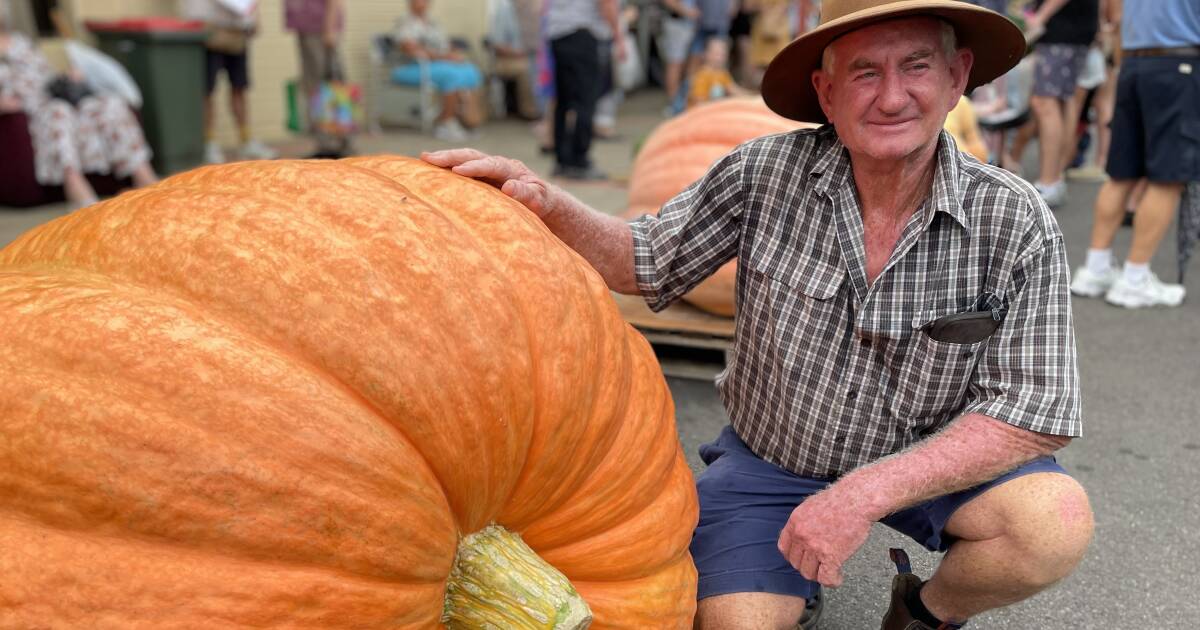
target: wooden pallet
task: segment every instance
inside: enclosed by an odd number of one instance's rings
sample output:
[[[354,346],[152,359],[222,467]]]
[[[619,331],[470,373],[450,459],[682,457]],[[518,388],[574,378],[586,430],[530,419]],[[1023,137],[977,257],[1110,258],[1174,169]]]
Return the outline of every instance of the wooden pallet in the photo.
[[[724,355],[732,346],[734,334],[734,320],[706,313],[684,302],[678,302],[658,313],[651,311],[640,297],[612,293],[624,319],[642,333],[658,353],[664,375],[709,380],[724,368]],[[688,349],[706,352],[687,353]]]

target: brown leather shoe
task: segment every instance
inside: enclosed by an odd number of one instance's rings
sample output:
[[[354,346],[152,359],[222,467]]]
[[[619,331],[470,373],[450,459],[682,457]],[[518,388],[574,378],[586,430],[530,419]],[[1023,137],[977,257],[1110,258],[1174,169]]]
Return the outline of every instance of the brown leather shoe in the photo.
[[[914,619],[907,606],[906,602],[910,594],[921,587],[924,581],[911,572],[911,565],[906,552],[902,549],[892,548],[890,552],[890,557],[897,567],[898,573],[892,580],[891,602],[888,611],[881,624],[881,630],[947,630],[959,627],[944,623],[935,628],[918,620]]]
[[[818,589],[815,595],[806,601],[806,609],[797,624],[796,630],[816,630],[823,612],[824,600],[822,590]]]

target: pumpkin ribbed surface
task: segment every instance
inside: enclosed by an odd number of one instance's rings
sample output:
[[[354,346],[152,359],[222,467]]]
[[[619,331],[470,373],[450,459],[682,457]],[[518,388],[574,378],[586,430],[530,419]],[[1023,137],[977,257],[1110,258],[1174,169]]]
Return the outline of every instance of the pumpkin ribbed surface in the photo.
[[[672,402],[650,348],[620,317],[601,278],[520,205],[490,187],[408,158],[376,157],[327,162],[278,161],[199,168],[61,218],[25,234],[0,253],[0,532],[0,627],[196,627],[267,625],[286,627],[437,628],[459,539],[493,524],[505,527],[566,576],[591,607],[595,628],[691,627],[696,575],[686,548],[698,514],[693,483],[675,435]]]
[[[629,186],[629,210],[623,215],[630,219],[657,212],[661,206],[703,176],[714,163],[739,145],[756,137],[789,131],[809,125],[781,117],[771,111],[760,98],[729,98],[692,108],[658,126],[645,142],[634,163]],[[686,301],[707,312],[728,317],[734,315],[735,262],[731,261],[683,297]]]

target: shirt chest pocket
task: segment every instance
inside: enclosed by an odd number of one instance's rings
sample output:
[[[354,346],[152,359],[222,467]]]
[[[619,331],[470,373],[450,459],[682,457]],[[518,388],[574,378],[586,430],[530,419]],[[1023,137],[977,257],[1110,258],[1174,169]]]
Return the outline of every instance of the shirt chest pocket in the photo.
[[[935,317],[913,317],[910,326],[896,345],[893,358],[894,396],[892,407],[895,414],[904,421],[910,431],[920,432],[940,425],[948,416],[958,412],[965,402],[968,387],[976,366],[990,339],[986,338],[968,343],[957,343],[936,340],[924,329]]]
[[[847,276],[844,271],[830,264],[797,255],[780,257],[750,256],[746,261],[748,298],[742,307],[748,317],[745,322],[755,331],[761,342],[765,342],[765,355],[774,357],[789,370],[799,370],[830,359],[830,353],[836,352],[837,343],[833,336],[841,327],[843,314],[838,311],[841,300],[835,299]]]

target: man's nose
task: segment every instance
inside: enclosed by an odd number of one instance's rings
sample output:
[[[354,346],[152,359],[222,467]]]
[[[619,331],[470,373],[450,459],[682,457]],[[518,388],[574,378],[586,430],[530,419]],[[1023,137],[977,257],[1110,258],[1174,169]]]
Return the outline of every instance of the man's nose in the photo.
[[[902,73],[898,72],[886,72],[880,85],[880,92],[877,98],[877,105],[881,113],[892,115],[899,114],[905,109],[909,102],[910,96],[904,84]]]

